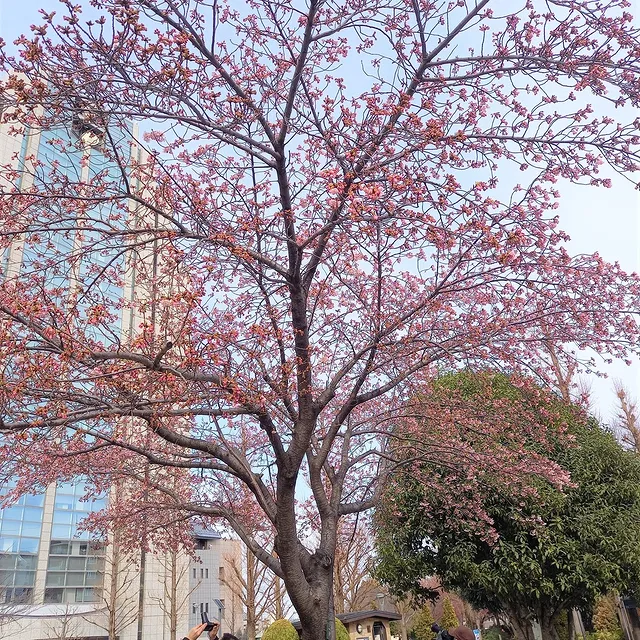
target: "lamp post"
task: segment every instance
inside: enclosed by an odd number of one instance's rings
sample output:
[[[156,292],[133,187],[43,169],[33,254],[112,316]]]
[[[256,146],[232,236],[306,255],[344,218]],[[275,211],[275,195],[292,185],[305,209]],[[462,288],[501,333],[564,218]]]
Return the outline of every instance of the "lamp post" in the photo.
[[[213,601],[218,610],[218,618],[219,626],[218,631],[221,637],[222,633],[222,621],[224,614],[224,610],[225,606],[222,601],[218,599],[214,599]]]

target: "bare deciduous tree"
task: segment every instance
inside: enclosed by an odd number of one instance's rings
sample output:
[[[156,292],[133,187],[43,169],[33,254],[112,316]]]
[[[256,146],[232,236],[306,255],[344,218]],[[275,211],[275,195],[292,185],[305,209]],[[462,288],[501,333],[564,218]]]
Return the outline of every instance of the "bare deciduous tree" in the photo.
[[[630,393],[624,386],[621,381],[617,380],[614,383],[615,392],[618,399],[618,408],[614,420],[614,427],[624,445],[640,453],[640,422],[637,402],[632,397]]]
[[[138,613],[138,591],[131,588],[131,583],[135,580],[138,569],[132,554],[123,549],[120,540],[121,534],[117,529],[113,535],[105,559],[103,586],[98,603],[98,607],[106,612],[106,618],[96,617],[87,620],[106,632],[109,640],[116,640],[128,626],[136,621]]]
[[[162,596],[151,598],[165,614],[169,630],[169,640],[176,640],[178,631],[179,613],[187,606],[191,595],[196,587],[189,589],[189,565],[184,556],[184,552],[177,549],[171,549],[157,557],[162,569],[162,573],[158,578],[162,588]]]
[[[80,640],[81,635],[80,622],[81,618],[75,613],[68,604],[63,613],[45,624],[45,628],[46,638],[53,640]]]
[[[220,582],[230,590],[232,596],[239,599],[246,612],[246,626],[247,640],[255,640],[259,628],[270,620],[283,618],[289,615],[292,609],[281,583],[281,579],[255,557],[248,548],[245,548],[245,555],[241,562],[237,556],[225,555],[225,564],[230,570],[230,574],[225,573]]]
[[[378,584],[370,575],[370,564],[373,542],[368,530],[367,524],[360,519],[344,520],[340,525],[338,533],[338,543],[334,563],[334,604],[336,613],[345,613],[366,608],[375,598],[375,594],[380,588]]]

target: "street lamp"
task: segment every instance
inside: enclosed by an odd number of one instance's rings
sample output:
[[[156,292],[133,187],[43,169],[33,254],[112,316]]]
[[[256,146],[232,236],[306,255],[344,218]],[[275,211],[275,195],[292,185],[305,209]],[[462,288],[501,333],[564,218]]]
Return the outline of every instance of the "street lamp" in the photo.
[[[222,620],[223,618],[225,605],[222,601],[218,599],[214,599],[213,601],[215,605],[218,609],[218,618],[219,626],[218,631],[221,635],[222,631]]]

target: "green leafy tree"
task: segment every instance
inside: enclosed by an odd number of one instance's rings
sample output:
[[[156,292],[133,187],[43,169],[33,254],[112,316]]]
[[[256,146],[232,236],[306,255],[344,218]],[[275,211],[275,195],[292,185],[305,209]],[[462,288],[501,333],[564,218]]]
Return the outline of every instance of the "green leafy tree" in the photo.
[[[426,603],[415,616],[413,625],[410,632],[410,636],[416,640],[433,640],[434,634],[431,629],[431,627],[435,621],[428,605]]]
[[[419,581],[426,575],[438,575],[444,587],[458,590],[472,605],[507,614],[522,637],[531,638],[531,620],[539,620],[545,640],[558,640],[558,634],[555,624],[561,612],[574,607],[591,607],[599,595],[615,590],[630,592],[640,583],[640,458],[622,449],[615,439],[577,409],[548,394],[545,400],[548,415],[547,428],[558,433],[557,446],[547,455],[570,473],[572,482],[563,492],[539,478],[531,480],[531,495],[517,504],[498,490],[484,498],[478,509],[492,519],[498,539],[488,539],[464,523],[475,519],[461,511],[452,515],[451,505],[441,505],[436,494],[409,474],[397,475],[390,481],[382,508],[378,512],[378,577],[395,593],[412,593],[417,599],[429,595]],[[473,401],[474,383],[470,374],[445,377],[440,387],[440,402],[450,389],[464,389],[469,401]],[[494,386],[495,398],[502,407],[521,401],[516,388],[510,388],[504,376],[496,376],[502,380]],[[575,440],[575,446],[567,446],[563,434],[567,429]],[[446,473],[446,459],[434,472]],[[490,406],[485,413],[488,420],[492,413]]]
[[[443,602],[443,607],[442,616],[440,622],[441,628],[446,629],[454,628],[459,626],[460,624],[450,599],[446,597]]]
[[[273,622],[265,631],[262,636],[262,640],[299,640],[299,635],[292,623],[285,619],[280,619]]]

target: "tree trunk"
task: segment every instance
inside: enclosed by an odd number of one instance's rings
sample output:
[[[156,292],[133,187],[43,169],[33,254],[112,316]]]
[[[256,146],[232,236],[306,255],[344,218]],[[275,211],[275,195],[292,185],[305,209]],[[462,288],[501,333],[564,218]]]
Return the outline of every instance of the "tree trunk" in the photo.
[[[507,613],[517,640],[534,640],[533,631],[528,613],[521,611],[517,608],[505,607]]]
[[[313,492],[323,496],[320,511],[320,542],[315,552],[310,553],[298,539],[298,521],[296,513],[296,486],[300,465],[306,454],[306,445],[297,447],[292,443],[285,458],[278,464],[276,533],[274,548],[280,561],[285,587],[300,620],[302,640],[335,640],[335,615],[333,603],[333,580],[338,523],[337,506],[341,491],[334,486],[335,493],[331,495],[331,502],[327,498],[318,469],[310,468],[310,481]],[[300,433],[313,433],[314,418],[308,416],[297,424]]]
[[[567,613],[568,635],[569,640],[575,640],[576,636],[576,632],[575,628],[573,610],[569,610]]]
[[[278,538],[278,551],[284,575],[284,581],[287,592],[298,615],[302,629],[301,640],[335,640],[335,615],[332,596],[333,584],[333,561],[317,551],[313,554],[302,572],[297,571],[295,566],[291,572],[288,563],[288,554],[281,553],[281,543]]]
[[[246,563],[247,567],[246,584],[246,605],[247,625],[246,629],[247,633],[247,640],[255,640],[256,636],[256,583],[256,558],[247,547],[246,552]]]
[[[118,629],[117,619],[118,599],[118,593],[120,549],[120,540],[119,533],[116,529],[113,540],[110,573],[110,580],[107,611],[108,609],[108,636],[109,640],[116,640]]]
[[[274,594],[275,616],[276,620],[282,619],[284,616],[284,608],[282,598],[283,598],[280,578],[276,575],[274,578]]]
[[[335,614],[332,601],[332,568],[318,564],[312,572],[307,572],[307,583],[301,590],[296,583],[294,587],[289,584],[285,574],[285,586],[299,617],[302,629],[301,640],[335,640]]]
[[[549,614],[542,610],[539,616],[539,620],[542,636],[542,640],[560,640],[555,626],[557,615],[553,614]]]
[[[398,622],[399,624],[400,636],[401,640],[408,640],[408,635],[407,624],[405,619],[405,615],[403,614]]]
[[[177,574],[178,570],[177,561],[177,554],[175,551],[171,551],[171,565],[170,606],[170,640],[176,640],[178,621],[178,613]]]

